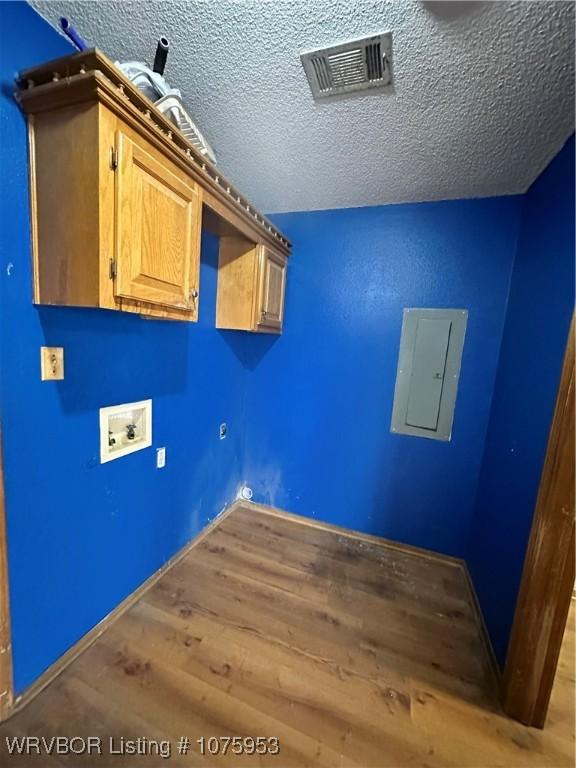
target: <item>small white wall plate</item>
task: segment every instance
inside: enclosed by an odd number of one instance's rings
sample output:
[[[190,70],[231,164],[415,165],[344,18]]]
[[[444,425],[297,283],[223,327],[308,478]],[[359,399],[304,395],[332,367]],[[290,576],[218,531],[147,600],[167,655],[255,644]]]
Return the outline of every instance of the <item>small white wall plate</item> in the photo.
[[[152,445],[152,399],[137,402],[101,408],[99,412],[100,428],[100,455],[101,463],[104,463]]]

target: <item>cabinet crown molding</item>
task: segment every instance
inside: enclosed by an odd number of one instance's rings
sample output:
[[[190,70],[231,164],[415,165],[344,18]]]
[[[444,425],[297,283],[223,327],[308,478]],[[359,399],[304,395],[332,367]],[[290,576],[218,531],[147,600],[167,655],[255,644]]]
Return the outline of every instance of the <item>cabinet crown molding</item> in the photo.
[[[129,81],[110,59],[97,49],[90,49],[19,72],[16,97],[25,114],[32,114],[95,102],[102,103],[167,155],[199,184],[203,191],[203,205],[254,242],[270,246],[285,256],[290,256],[291,242],[229,182],[212,163],[195,148],[169,119],[154,107],[153,103]]]

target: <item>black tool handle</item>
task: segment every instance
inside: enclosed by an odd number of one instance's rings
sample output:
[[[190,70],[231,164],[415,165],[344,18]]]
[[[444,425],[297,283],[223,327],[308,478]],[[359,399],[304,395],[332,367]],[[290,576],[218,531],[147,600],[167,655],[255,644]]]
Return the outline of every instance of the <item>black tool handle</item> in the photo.
[[[153,71],[161,75],[163,75],[166,63],[169,47],[169,43],[167,37],[161,37],[158,41],[154,62],[153,67]]]

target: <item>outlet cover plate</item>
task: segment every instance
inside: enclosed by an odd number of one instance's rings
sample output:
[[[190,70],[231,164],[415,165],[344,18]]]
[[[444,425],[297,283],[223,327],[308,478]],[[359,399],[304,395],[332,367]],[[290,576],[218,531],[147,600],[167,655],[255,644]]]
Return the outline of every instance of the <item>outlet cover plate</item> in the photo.
[[[41,381],[56,380],[64,380],[64,351],[63,347],[43,347],[40,348],[41,370]]]

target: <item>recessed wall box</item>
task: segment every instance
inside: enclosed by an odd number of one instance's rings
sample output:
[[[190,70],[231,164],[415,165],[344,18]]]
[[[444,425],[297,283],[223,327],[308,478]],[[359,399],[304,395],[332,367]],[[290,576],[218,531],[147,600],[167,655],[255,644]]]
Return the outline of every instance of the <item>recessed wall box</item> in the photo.
[[[101,464],[152,445],[152,400],[146,400],[137,402],[101,408],[100,412],[100,452]]]

